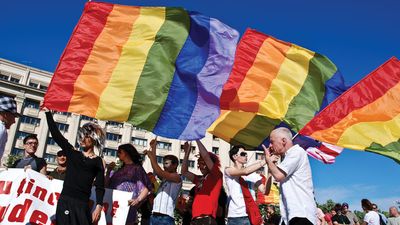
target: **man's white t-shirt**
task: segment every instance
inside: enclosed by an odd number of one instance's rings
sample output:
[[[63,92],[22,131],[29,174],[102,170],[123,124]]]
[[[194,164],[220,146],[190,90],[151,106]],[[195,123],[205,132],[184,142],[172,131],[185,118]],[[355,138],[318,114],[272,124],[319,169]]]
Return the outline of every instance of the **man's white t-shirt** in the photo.
[[[286,178],[280,182],[280,203],[282,219],[287,225],[291,219],[297,217],[307,218],[312,224],[317,224],[317,219],[316,214],[317,210],[313,192],[313,186],[311,170],[309,163],[308,157],[305,150],[298,145],[295,145],[288,149],[282,162],[277,166],[286,173]]]
[[[239,181],[239,176],[231,176],[227,174],[225,169],[224,175],[229,195],[228,202],[228,218],[243,217],[248,216],[246,212],[246,208],[242,191]],[[255,184],[263,179],[259,174],[253,173],[247,176],[242,176],[242,177],[248,185],[250,193],[251,193],[254,200],[256,200],[255,191]]]
[[[369,211],[369,212],[365,214],[363,221],[364,221],[368,224],[366,225],[380,225],[380,221],[379,214],[377,212],[373,211]]]
[[[152,212],[155,213],[161,213],[167,215],[171,216],[170,217],[174,218],[174,210],[176,205],[176,201],[178,197],[180,191],[182,187],[182,182],[177,183],[169,181],[163,180],[158,189],[157,194],[154,200],[154,203]]]

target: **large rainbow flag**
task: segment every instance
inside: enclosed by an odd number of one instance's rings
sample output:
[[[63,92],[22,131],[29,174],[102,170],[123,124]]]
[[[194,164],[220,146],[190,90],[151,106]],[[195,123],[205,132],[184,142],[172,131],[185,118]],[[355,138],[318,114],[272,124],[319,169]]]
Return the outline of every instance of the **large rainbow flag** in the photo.
[[[225,109],[217,120],[211,126],[208,131],[232,144],[241,144],[253,149],[263,143],[268,144],[268,135],[276,126],[285,126],[296,132],[312,119],[316,113],[330,103],[346,90],[342,76],[335,65],[326,57],[314,52],[291,43],[285,42],[259,32],[248,29],[238,45],[232,71],[221,95],[221,108]]]
[[[215,19],[193,12],[189,12],[181,8],[159,7],[137,7],[95,2],[88,2],[57,67],[44,99],[44,106],[50,109],[77,113],[103,120],[125,121],[164,137],[190,140],[204,137],[206,130],[219,115],[219,100],[223,86],[230,73],[239,36],[237,31]]]
[[[394,57],[389,60],[353,86],[335,101],[322,111],[302,129],[300,130],[300,134],[306,135],[321,141],[351,149],[367,151],[383,155],[391,158],[400,164],[400,61]]]

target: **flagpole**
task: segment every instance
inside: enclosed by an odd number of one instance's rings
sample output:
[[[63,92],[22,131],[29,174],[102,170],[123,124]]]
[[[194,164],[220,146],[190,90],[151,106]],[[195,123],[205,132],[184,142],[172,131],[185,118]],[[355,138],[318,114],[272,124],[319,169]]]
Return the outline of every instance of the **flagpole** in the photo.
[[[292,141],[300,134],[298,133],[297,133],[293,136]]]

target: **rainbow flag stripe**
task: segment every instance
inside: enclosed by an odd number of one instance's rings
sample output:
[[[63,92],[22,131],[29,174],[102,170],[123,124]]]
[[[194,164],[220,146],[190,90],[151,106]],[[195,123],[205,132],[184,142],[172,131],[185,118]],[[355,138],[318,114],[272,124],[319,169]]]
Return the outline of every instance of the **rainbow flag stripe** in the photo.
[[[300,134],[311,136],[315,139],[339,146],[351,149],[368,151],[380,154],[391,158],[400,164],[400,61],[393,57],[356,84],[320,113],[303,128],[300,130]]]
[[[330,103],[346,89],[342,76],[333,63],[326,57],[296,45],[278,40],[262,33],[249,29],[245,33],[237,47],[233,69],[222,93],[220,103],[223,110],[220,117],[212,124],[208,131],[232,144],[241,144],[249,148],[257,148],[263,143],[268,144],[269,140],[268,136],[271,131],[279,126],[284,126],[296,131],[300,130],[307,122],[311,120],[318,111]]]
[[[227,82],[224,86],[220,102],[222,109],[226,110],[251,112],[287,123],[294,131],[298,131],[310,120],[314,117],[315,113],[325,106],[345,90],[343,79],[336,67],[328,58],[324,56],[294,44],[282,41],[254,30],[248,29],[242,38],[237,48],[234,65],[231,73]]]
[[[215,19],[193,12],[189,12],[181,8],[159,7],[137,7],[95,2],[88,2],[57,67],[50,85],[44,99],[44,106],[50,109],[72,112],[100,119],[130,123],[164,137],[190,140],[204,137],[206,128],[219,116],[219,98],[232,67],[235,51],[239,36],[237,31]]]

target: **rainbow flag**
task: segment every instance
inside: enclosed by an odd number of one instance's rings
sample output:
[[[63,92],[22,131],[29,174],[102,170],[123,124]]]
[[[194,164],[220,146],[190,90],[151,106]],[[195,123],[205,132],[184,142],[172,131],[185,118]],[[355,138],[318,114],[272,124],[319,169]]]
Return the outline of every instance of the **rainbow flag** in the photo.
[[[279,205],[280,201],[279,190],[279,188],[276,183],[273,183],[272,182],[270,191],[268,195],[266,195],[263,193],[259,191],[258,190],[256,196],[257,202],[257,204],[268,204]],[[265,175],[261,174],[259,175],[262,176],[263,182],[264,184],[266,179]]]
[[[314,117],[315,113],[332,101],[345,90],[343,79],[336,66],[326,57],[297,45],[279,40],[254,30],[247,29],[238,46],[232,71],[227,82],[224,86],[220,101],[221,108],[225,110],[251,112],[284,122],[297,132],[310,120]]]
[[[296,45],[282,41],[256,31],[248,29],[238,45],[232,71],[221,95],[221,108],[225,109],[220,116],[211,126],[208,131],[232,144],[241,144],[248,148],[256,148],[263,143],[268,145],[268,134],[278,126],[285,126],[296,132],[312,119],[316,113],[330,103],[346,89],[342,76],[334,64],[326,57]]]
[[[125,121],[164,137],[190,140],[204,137],[206,130],[219,114],[219,100],[223,85],[226,81],[232,68],[235,50],[240,34],[235,30],[215,19],[179,8],[161,7],[137,7],[95,2],[88,2],[80,19],[59,62],[44,100],[44,106],[50,109],[77,113],[103,120],[125,122]]]
[[[346,148],[377,153],[391,158],[400,164],[400,61],[394,57],[389,60],[353,86],[346,92],[321,112],[302,129],[298,133],[309,136],[315,139]]]

